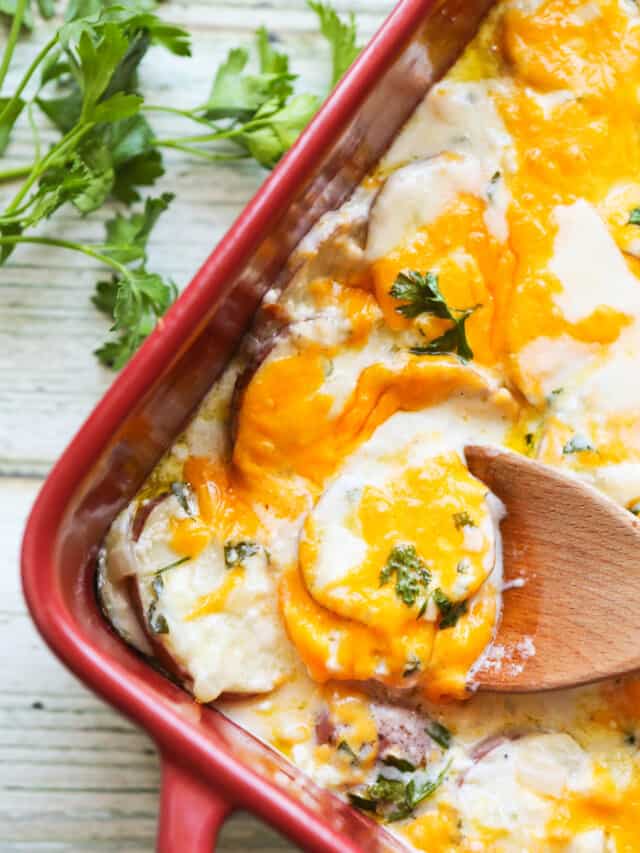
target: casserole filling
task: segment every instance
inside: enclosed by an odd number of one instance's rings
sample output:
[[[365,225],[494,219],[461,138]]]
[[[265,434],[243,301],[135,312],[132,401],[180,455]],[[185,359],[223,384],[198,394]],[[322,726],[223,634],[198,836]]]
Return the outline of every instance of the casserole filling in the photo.
[[[119,632],[185,684],[200,702],[212,702],[325,785],[388,826],[418,851],[570,851],[576,853],[640,851],[637,826],[640,821],[640,679],[627,679],[549,695],[499,697],[473,693],[473,673],[480,666],[522,667],[536,650],[530,637],[513,650],[492,646],[503,598],[499,500],[465,468],[465,443],[501,445],[540,459],[594,485],[637,515],[640,511],[640,14],[631,0],[502,0],[447,78],[433,88],[380,164],[342,209],[324,217],[298,249],[299,270],[285,290],[267,294],[251,333],[186,430],[109,533],[100,559],[99,588],[104,609]]]

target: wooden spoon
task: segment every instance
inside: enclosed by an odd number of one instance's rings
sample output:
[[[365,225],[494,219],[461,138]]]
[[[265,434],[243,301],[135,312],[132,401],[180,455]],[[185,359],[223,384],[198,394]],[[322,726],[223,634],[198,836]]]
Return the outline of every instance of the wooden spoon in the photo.
[[[524,456],[495,448],[471,446],[464,449],[471,473],[486,483],[505,504],[508,513],[501,526],[506,583],[516,583],[504,592],[502,618],[489,660],[474,673],[472,685],[486,691],[515,692],[539,691],[576,686],[640,669],[640,520],[589,485]]]

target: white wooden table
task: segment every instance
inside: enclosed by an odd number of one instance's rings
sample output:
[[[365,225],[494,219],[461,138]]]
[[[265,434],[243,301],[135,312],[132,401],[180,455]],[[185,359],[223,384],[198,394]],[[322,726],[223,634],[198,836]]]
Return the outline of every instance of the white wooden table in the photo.
[[[157,812],[159,768],[152,741],[83,688],[48,652],[29,621],[19,588],[18,549],[26,517],[44,476],[114,377],[98,366],[91,352],[106,333],[107,323],[88,302],[98,271],[87,259],[36,247],[21,247],[0,273],[0,640],[0,852],[152,851]],[[202,101],[211,84],[214,70],[230,46],[250,42],[254,30],[261,22],[282,39],[306,90],[322,93],[327,80],[328,52],[317,33],[316,21],[302,0],[182,0],[162,4],[162,16],[188,27],[194,37],[194,59],[178,60],[156,51],[147,58],[142,83],[152,102],[184,106]],[[264,178],[264,171],[250,164],[219,167],[167,153],[167,174],[155,191],[173,190],[178,197],[155,231],[151,244],[151,267],[171,276],[184,286]],[[237,815],[225,828],[221,850],[292,850],[284,840],[245,815]],[[101,239],[105,211],[84,221],[65,209],[42,231],[84,240]],[[368,37],[391,6],[391,0],[337,0],[337,9],[356,11],[362,38]],[[26,161],[29,151],[29,131],[21,124],[5,160],[8,168]],[[18,70],[34,57],[36,42],[21,44]],[[165,116],[154,123],[162,132],[180,129]]]

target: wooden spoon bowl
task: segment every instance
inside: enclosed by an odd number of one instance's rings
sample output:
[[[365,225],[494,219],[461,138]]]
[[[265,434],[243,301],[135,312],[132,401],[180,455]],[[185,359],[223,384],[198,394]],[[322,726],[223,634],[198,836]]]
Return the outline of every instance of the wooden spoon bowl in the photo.
[[[523,456],[496,448],[471,446],[464,449],[471,473],[486,483],[505,504],[508,514],[501,526],[506,588],[504,594],[502,618],[492,650],[473,675],[473,686],[486,691],[527,692],[573,687],[640,669],[640,520],[592,487],[571,476]]]

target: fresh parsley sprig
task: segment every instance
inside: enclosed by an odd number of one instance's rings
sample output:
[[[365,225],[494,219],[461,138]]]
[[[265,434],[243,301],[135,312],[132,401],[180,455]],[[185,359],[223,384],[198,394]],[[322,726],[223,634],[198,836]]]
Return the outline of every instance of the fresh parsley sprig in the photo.
[[[108,367],[121,368],[150,332],[178,293],[174,284],[146,269],[146,245],[151,229],[170,200],[169,194],[147,202],[143,212],[109,220],[104,244],[92,245],[50,237],[33,236],[29,231],[65,205],[71,205],[82,215],[91,214],[111,198],[129,205],[140,200],[140,189],[152,186],[164,173],[161,149],[177,149],[212,162],[251,158],[271,169],[295,141],[321,103],[317,96],[293,91],[296,77],[289,69],[289,56],[277,50],[264,27],[256,33],[257,72],[249,70],[249,51],[235,47],[216,71],[208,98],[193,110],[145,103],[138,85],[138,70],[150,46],[158,45],[178,56],[190,56],[190,36],[185,30],[165,23],[155,13],[155,0],[69,0],[62,27],[43,45],[10,95],[0,95],[0,158],[5,153],[18,118],[26,113],[33,135],[34,158],[30,164],[0,170],[0,183],[21,182],[0,215],[0,264],[4,263],[19,244],[39,244],[79,252],[109,267],[114,273],[112,279],[98,282],[92,302],[112,319],[115,336],[94,352]],[[325,3],[309,2],[332,49],[332,84],[341,76],[358,52],[353,15],[346,23]],[[0,16],[8,17],[9,33],[0,61],[0,92],[12,61],[21,30],[34,26],[31,0],[0,0]],[[158,112],[174,113],[202,127],[200,135],[158,139],[147,117]],[[40,111],[61,135],[47,151],[42,150],[36,117]],[[53,0],[37,0],[39,12],[45,19],[55,12]]]
[[[233,48],[217,70],[208,100],[192,109],[168,108],[172,112],[209,130],[196,135],[156,139],[157,147],[173,148],[212,161],[252,158],[266,168],[272,168],[293,144],[314,115],[322,100],[315,95],[294,93],[294,86],[297,76],[290,71],[288,56],[275,48],[266,29],[262,27],[256,32],[255,49],[258,67],[257,72],[247,70],[251,54],[244,48]],[[356,43],[356,30],[353,15],[344,23],[330,5],[310,0],[308,4],[318,17],[322,34],[331,46],[332,56],[331,87],[341,78],[361,50]],[[149,105],[147,111],[167,111],[166,107]]]
[[[423,346],[410,347],[411,354],[423,355],[457,354],[462,361],[469,361],[473,359],[473,352],[469,344],[466,332],[466,321],[480,306],[478,305],[464,309],[456,309],[449,306],[440,290],[438,276],[431,272],[421,273],[414,270],[407,270],[399,273],[389,292],[392,297],[403,302],[394,310],[406,318],[412,319],[424,314],[451,321],[454,325],[442,334]]]

